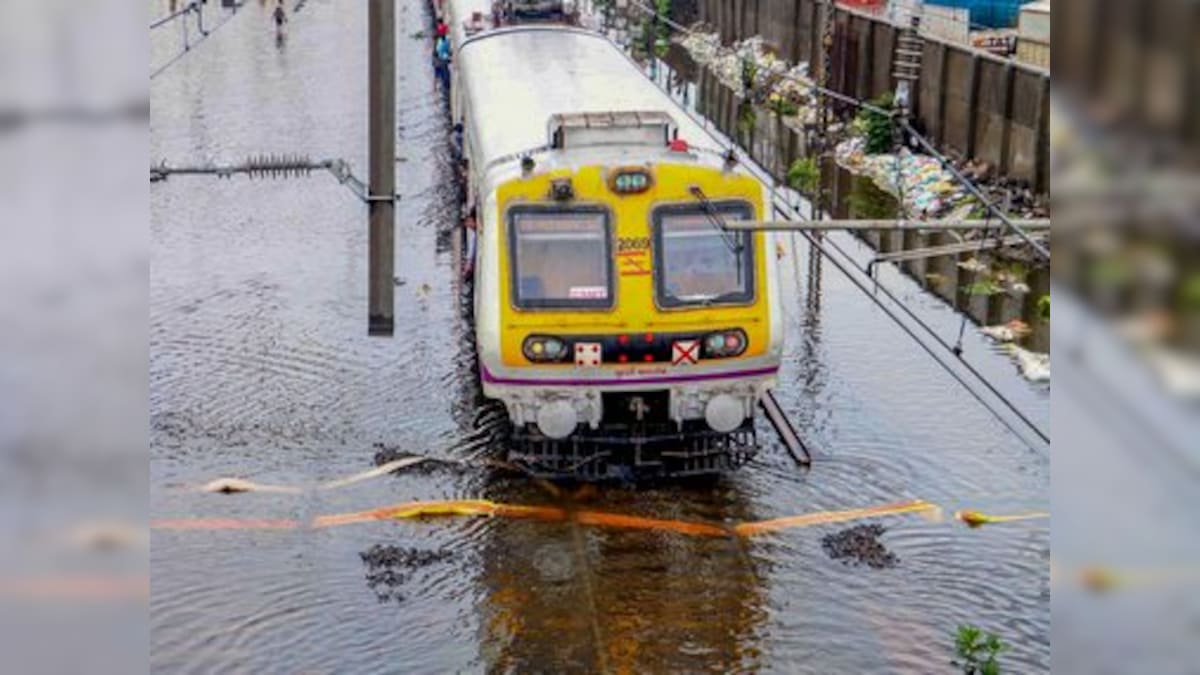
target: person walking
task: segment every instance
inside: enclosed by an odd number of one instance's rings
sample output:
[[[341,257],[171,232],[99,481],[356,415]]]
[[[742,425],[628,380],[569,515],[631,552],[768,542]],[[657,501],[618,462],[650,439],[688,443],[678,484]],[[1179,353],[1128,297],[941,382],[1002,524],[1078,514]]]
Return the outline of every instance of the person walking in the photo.
[[[276,29],[276,34],[277,40],[282,40],[284,33],[284,26],[288,20],[283,4],[283,0],[278,0],[275,8],[273,12],[273,18]]]
[[[449,95],[450,83],[450,64],[452,55],[450,41],[448,35],[448,28],[445,24],[439,23],[434,45],[434,64],[436,79],[444,95]]]

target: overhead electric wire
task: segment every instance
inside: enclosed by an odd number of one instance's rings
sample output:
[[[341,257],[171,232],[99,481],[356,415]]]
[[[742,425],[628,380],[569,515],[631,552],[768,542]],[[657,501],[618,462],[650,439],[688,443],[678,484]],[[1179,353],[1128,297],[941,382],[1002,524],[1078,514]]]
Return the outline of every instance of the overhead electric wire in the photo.
[[[1013,232],[1041,258],[1045,260],[1050,260],[1050,253],[1048,249],[1015,224],[997,205],[986,197],[980,188],[968,179],[921,134],[906,121],[900,121],[901,125],[922,147],[928,154],[938,160],[940,164],[980,202],[988,213],[995,216],[1003,222],[1006,228]],[[784,73],[783,78],[807,87],[812,92],[850,104],[858,108],[886,116],[895,121],[895,111],[882,108],[848,95],[824,87],[814,82]],[[653,15],[672,28],[689,35],[696,35],[697,32],[678,23],[638,0],[631,0],[630,4],[641,11]]]
[[[1001,414],[957,372],[951,367],[903,321],[860,280],[855,277],[843,263],[834,258],[812,234],[801,231],[801,235],[807,239],[812,247],[838,268],[842,273],[886,314],[932,358],[998,420],[1018,438],[1026,439],[1005,416]],[[1050,443],[1049,435],[1044,432],[1022,412],[987,379],[960,357],[959,361],[995,396],[1046,444]],[[908,307],[898,300],[887,290],[877,286],[878,290],[884,290],[885,294],[919,324],[932,334],[932,329],[914,315]],[[949,346],[935,334],[936,339],[945,346]]]
[[[981,373],[962,356],[961,352],[942,338],[933,327],[916,315],[917,314],[885,286],[876,283],[874,292],[883,294],[945,349],[955,355],[963,366],[1043,441],[1049,443],[1051,438],[1001,392]],[[867,271],[855,264],[851,255],[831,239],[822,239],[836,250],[858,271],[867,275]],[[801,230],[801,234],[814,241],[810,233]],[[878,298],[874,297],[874,293],[867,292],[878,305]],[[836,266],[838,263],[830,259]]]
[[[171,13],[151,23],[149,27],[150,30],[154,30],[179,17],[187,14],[196,9],[197,6],[189,2],[184,8]]]
[[[849,268],[831,254],[824,244],[830,245],[849,262],[850,266],[864,274],[870,274],[855,263],[853,257],[830,238],[817,239],[808,232],[800,231],[818,253],[837,267],[841,273],[866,295],[933,359],[1011,432],[1032,448],[1036,448],[1014,425],[1011,421],[980,394],[963,376],[944,360],[903,320],[876,295],[880,292],[949,352],[955,353],[954,348],[892,292],[878,283],[874,291],[853,275]],[[980,372],[957,353],[959,363],[1044,443],[1050,444],[1050,437]],[[799,220],[799,213],[781,198],[772,207],[785,215],[789,212]],[[752,158],[744,150],[734,149],[745,158],[743,163],[753,170],[755,166]],[[759,169],[760,179],[765,175],[765,182],[775,189],[775,180],[766,172]],[[862,106],[872,108],[891,116],[891,112],[868,105]],[[633,6],[638,7],[638,3],[634,0]],[[685,111],[690,117],[691,111]],[[642,6],[645,11],[652,11]]]
[[[153,80],[192,51],[206,39],[239,14],[236,8],[215,26],[202,32],[200,37],[195,42],[185,46],[180,52],[150,73],[149,79]]]

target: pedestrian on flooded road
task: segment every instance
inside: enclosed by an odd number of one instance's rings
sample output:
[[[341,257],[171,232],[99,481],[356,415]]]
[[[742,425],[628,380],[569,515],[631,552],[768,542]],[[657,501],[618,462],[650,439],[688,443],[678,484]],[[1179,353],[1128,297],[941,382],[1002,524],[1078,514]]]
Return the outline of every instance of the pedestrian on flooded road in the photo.
[[[284,34],[284,25],[288,22],[286,11],[283,6],[283,0],[278,0],[275,8],[273,12],[273,19],[275,24],[277,41],[282,41]]]

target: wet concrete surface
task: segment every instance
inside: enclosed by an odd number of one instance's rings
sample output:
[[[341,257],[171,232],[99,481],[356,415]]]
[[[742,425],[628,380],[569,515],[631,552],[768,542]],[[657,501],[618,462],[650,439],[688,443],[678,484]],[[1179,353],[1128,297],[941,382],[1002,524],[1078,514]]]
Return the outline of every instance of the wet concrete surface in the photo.
[[[428,71],[423,3],[398,3],[397,276],[397,336],[391,340],[366,337],[366,208],[328,175],[284,180],[173,178],[151,187],[150,420],[152,518],[205,517],[299,519],[414,500],[485,499],[517,504],[547,504],[651,517],[732,523],[914,499],[995,513],[1044,510],[1049,502],[1050,458],[1009,434],[833,269],[820,266],[793,239],[783,260],[788,342],[779,400],[822,453],[810,471],[800,472],[781,448],[771,443],[754,463],[718,481],[642,488],[605,487],[572,498],[478,462],[478,423],[487,421],[473,380],[470,328],[460,311],[455,263],[446,233],[458,216],[445,118]],[[1014,647],[1003,659],[1014,673],[1049,670],[1049,537],[1047,520],[972,530],[955,523],[904,516],[888,519],[876,540],[898,559],[891,568],[846,565],[826,553],[821,538],[848,528],[833,524],[740,540],[499,518],[382,521],[325,529],[152,532],[151,667],[159,671],[348,672],[701,671],[868,672],[941,670],[951,656],[956,624],[970,622],[996,632]],[[366,175],[366,4],[312,0],[289,23],[287,40],[277,45],[267,8],[255,3],[152,83],[151,159],[171,162],[230,161],[269,151],[344,158]],[[274,494],[208,494],[189,489],[225,475],[276,485],[313,485],[371,469],[384,451],[450,459],[338,490]],[[1025,383],[988,341],[970,330],[966,352],[1041,424],[1049,424],[1049,388]],[[958,328],[955,313],[897,272],[883,277],[951,337]],[[152,36],[151,66],[175,54],[174,35]]]

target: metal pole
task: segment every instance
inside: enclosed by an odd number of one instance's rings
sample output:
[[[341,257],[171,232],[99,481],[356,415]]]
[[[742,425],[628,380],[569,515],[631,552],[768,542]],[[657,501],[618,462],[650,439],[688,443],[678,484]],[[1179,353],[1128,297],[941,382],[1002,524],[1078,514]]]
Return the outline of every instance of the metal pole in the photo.
[[[394,224],[395,122],[395,28],[394,0],[369,0],[369,155],[369,194],[386,198],[369,200],[369,335],[391,337],[394,332]]]
[[[968,231],[985,229],[996,224],[994,220],[979,219],[957,220],[894,220],[846,219],[834,220],[829,219],[817,221],[751,221],[731,220],[724,223],[726,228],[732,230],[794,231]],[[1049,230],[1052,222],[1048,219],[1020,219],[1008,221],[1014,226],[1028,231]],[[1021,241],[1028,241],[1028,237],[1022,237]]]

